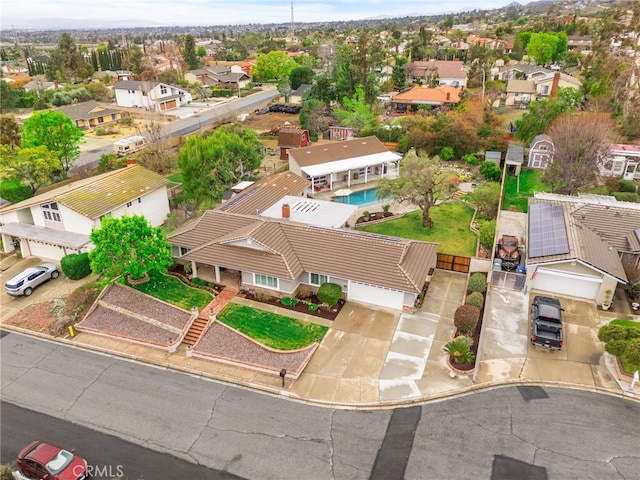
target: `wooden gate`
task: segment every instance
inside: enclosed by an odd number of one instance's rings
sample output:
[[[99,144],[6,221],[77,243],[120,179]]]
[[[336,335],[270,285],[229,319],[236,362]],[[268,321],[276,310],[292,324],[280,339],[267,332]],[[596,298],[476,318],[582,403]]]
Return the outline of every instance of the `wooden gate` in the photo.
[[[440,269],[447,270],[464,273],[469,273],[470,268],[471,258],[467,257],[438,253],[437,256],[437,263],[436,267]]]

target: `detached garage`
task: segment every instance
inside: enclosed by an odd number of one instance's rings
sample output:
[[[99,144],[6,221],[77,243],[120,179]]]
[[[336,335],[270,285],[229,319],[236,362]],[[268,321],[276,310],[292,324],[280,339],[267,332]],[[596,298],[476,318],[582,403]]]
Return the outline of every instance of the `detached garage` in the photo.
[[[404,292],[354,281],[349,281],[347,298],[351,301],[359,302],[402,311],[404,302]]]

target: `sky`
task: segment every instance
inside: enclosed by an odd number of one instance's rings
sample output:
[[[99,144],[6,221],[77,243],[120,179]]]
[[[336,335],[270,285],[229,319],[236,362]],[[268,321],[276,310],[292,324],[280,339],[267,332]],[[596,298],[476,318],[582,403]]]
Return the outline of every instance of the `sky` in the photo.
[[[121,26],[190,26],[286,23],[291,22],[291,0],[66,0],[28,0],[8,1],[1,1],[0,14],[0,26],[3,31],[12,27],[21,29],[96,28],[109,28]],[[444,2],[440,0],[404,0],[400,3],[386,0],[294,0],[294,22],[338,21],[451,13],[476,9],[494,9],[510,4],[514,0],[459,0],[455,2]]]

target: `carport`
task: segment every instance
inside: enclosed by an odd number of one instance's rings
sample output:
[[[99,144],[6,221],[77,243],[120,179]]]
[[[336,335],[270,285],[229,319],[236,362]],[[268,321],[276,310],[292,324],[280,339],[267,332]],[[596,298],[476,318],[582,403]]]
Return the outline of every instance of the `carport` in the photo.
[[[88,251],[91,244],[89,236],[73,232],[62,231],[40,226],[26,224],[12,223],[0,226],[0,230],[5,253],[11,253],[14,249],[14,240],[18,240],[20,245],[20,250],[23,257],[31,256],[35,256],[59,261],[63,257],[68,254]]]

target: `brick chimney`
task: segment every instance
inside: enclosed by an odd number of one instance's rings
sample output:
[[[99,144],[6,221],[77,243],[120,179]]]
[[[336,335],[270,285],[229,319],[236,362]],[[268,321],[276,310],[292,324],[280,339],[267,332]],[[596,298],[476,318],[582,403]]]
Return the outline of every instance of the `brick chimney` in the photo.
[[[450,92],[446,92],[446,101],[450,101]]]
[[[126,164],[127,168],[129,166],[136,165],[136,161],[135,158],[127,158],[126,160]]]
[[[206,78],[205,74],[203,72],[200,76],[201,80],[201,83],[204,85],[202,86],[206,86],[205,78]]]
[[[554,98],[557,94],[558,86],[560,78],[560,72],[556,72],[554,75],[552,84],[550,92],[550,98]]]
[[[282,206],[282,218],[285,219],[289,219],[290,217],[290,207],[288,203],[283,203]]]

